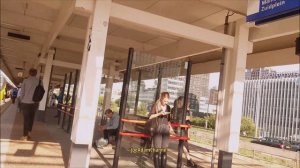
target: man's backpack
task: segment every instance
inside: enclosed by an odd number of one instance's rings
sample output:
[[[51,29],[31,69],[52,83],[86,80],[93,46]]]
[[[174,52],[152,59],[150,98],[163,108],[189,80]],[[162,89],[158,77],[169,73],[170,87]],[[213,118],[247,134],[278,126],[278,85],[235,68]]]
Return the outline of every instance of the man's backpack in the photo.
[[[39,80],[39,84],[38,85],[35,89],[32,100],[35,102],[40,102],[42,99],[45,92],[45,90],[43,86],[41,84],[41,80]]]

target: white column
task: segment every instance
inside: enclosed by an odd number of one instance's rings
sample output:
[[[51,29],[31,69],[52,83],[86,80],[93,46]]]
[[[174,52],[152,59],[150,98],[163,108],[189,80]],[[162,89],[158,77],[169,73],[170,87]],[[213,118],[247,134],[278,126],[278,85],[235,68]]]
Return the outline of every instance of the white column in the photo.
[[[44,111],[45,111],[46,106],[47,102],[46,103],[48,95],[49,84],[51,77],[51,73],[53,62],[53,57],[55,53],[55,51],[53,50],[49,50],[47,55],[47,59],[45,67],[45,70],[43,74],[43,80],[42,80],[45,91],[45,93],[43,97],[43,98],[39,104],[39,110]]]
[[[103,110],[105,110],[109,108],[110,108],[111,100],[112,90],[114,77],[115,71],[115,66],[113,63],[111,66],[110,64],[108,78],[106,80],[105,92],[104,95]]]
[[[95,0],[94,3],[94,10],[92,16],[90,16],[89,23],[87,28],[88,32],[87,33],[81,70],[78,88],[78,93],[76,99],[76,103],[73,126],[72,127],[71,139],[72,143],[71,147],[68,167],[72,168],[75,167],[80,167],[84,168],[89,166],[89,162],[91,146],[98,103],[98,97],[100,92],[100,88],[101,78],[106,42],[108,25],[111,6],[111,0]],[[91,38],[91,42],[89,45],[89,35]],[[88,46],[90,46],[90,51],[87,50]]]
[[[221,102],[221,109],[219,114],[217,118],[219,123],[216,129],[217,133],[217,148],[223,151],[230,152],[238,152],[240,129],[241,123],[242,109],[243,95],[245,75],[246,62],[248,47],[248,41],[249,29],[243,21],[238,21],[235,26],[235,33],[234,48],[230,49],[226,52],[224,73],[223,80],[223,86],[219,102]]]

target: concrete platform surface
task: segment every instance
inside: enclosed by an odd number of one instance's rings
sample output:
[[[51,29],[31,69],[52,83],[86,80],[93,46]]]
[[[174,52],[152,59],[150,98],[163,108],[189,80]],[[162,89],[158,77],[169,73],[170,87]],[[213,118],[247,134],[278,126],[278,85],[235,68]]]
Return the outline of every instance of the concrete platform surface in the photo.
[[[32,141],[24,141],[20,140],[23,128],[23,117],[21,112],[18,112],[16,104],[11,104],[1,115],[1,137],[0,141],[1,145],[1,168],[58,168],[67,167],[71,142],[70,139],[70,134],[66,132],[66,126],[63,130],[57,123],[57,118],[52,117],[56,114],[56,108],[50,108],[46,110],[45,122],[35,121],[33,128],[32,137]],[[132,147],[139,147],[140,139],[125,137],[122,141],[122,145],[119,162],[119,168],[152,168],[153,166],[150,154],[148,153],[133,153],[128,150]],[[89,168],[109,168],[113,165],[114,149],[110,148],[103,149],[93,148],[91,150]],[[192,142],[190,144],[190,153],[192,158],[197,164],[199,168],[210,168],[211,152],[210,147]],[[255,161],[252,159],[244,158],[234,155],[232,168],[276,168],[280,166],[271,165],[267,163]],[[178,141],[171,141],[168,152],[168,168],[176,168]],[[183,164],[187,163],[183,154]],[[36,119],[38,119],[40,114],[36,113]],[[182,168],[186,167],[184,164]]]

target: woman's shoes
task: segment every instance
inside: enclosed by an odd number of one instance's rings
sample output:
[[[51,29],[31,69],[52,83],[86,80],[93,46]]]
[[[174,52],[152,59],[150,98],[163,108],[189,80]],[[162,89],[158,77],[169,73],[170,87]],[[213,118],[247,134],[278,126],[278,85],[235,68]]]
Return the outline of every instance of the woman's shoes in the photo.
[[[189,160],[187,160],[187,167],[195,168],[199,168],[198,167],[191,159]]]
[[[22,136],[20,139],[20,140],[27,141],[29,140],[28,136]]]

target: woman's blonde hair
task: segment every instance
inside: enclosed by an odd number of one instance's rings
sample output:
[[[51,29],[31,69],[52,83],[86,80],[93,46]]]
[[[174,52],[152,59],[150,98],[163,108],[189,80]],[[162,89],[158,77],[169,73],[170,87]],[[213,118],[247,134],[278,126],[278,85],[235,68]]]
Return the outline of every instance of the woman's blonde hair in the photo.
[[[165,97],[170,98],[170,96],[168,92],[162,92],[160,95],[160,99],[167,98]]]
[[[153,110],[155,110],[155,114],[156,113],[162,110],[161,105],[161,101],[159,100],[162,100],[164,98],[169,98],[170,96],[168,92],[163,92],[160,94],[160,98],[157,100],[156,101],[152,109]]]

